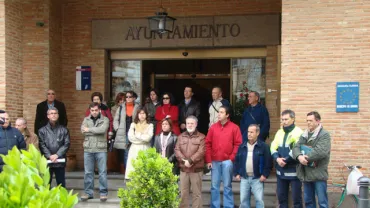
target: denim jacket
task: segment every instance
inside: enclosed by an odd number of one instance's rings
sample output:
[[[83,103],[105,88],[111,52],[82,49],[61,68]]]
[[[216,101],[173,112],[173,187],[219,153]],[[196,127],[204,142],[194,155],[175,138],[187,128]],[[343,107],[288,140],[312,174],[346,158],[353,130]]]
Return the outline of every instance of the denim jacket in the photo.
[[[272,159],[271,155],[270,150],[267,144],[257,139],[257,143],[254,148],[253,153],[253,171],[254,175],[253,179],[261,178],[259,177],[262,175],[266,177],[266,179],[269,175],[272,167]],[[247,141],[245,141],[239,148],[236,157],[235,161],[234,176],[239,175],[244,178],[247,178],[247,173],[246,166],[248,151]]]

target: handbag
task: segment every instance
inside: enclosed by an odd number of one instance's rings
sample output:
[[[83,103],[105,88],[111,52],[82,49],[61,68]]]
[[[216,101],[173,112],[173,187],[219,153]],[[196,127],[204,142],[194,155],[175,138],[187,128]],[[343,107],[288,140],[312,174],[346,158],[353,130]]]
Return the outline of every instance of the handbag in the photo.
[[[113,130],[113,134],[111,138],[109,140],[108,138],[108,143],[107,148],[108,146],[108,151],[111,152],[113,151],[114,144],[117,133],[117,131]],[[122,106],[121,104],[119,110],[118,127],[120,124],[121,116]]]

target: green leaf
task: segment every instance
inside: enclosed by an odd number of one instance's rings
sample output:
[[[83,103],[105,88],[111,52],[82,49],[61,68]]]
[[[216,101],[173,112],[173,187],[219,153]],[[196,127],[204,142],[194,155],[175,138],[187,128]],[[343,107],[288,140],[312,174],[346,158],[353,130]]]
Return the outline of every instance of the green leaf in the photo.
[[[49,181],[50,177],[49,170],[47,166],[46,160],[35,147],[31,146],[30,147],[29,151],[20,151],[15,147],[11,150],[10,150],[6,156],[1,155],[5,164],[3,170],[0,174],[0,208],[39,208],[72,207],[78,203],[77,194],[73,195],[73,192],[68,193],[64,187],[57,187],[50,190],[49,187]]]
[[[123,207],[136,207],[140,208],[145,207],[156,207],[160,208],[164,207],[169,208],[178,207],[179,203],[177,177],[173,175],[172,170],[173,165],[165,158],[162,158],[153,147],[145,151],[139,151],[137,158],[133,162],[134,171],[130,172],[130,178],[131,180],[126,183],[126,189],[119,189],[117,195],[121,199],[120,206]]]

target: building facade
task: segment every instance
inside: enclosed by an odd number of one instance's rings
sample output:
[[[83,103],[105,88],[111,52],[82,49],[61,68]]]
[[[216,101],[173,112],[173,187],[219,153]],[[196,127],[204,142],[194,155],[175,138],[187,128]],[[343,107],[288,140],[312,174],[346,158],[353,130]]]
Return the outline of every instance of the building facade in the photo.
[[[311,1],[293,0],[231,1],[212,0],[194,1],[163,1],[163,7],[167,8],[170,15],[178,18],[177,24],[182,26],[169,37],[151,37],[145,24],[147,16],[152,16],[159,6],[159,1],[118,1],[96,0],[91,1],[63,0],[5,0],[0,2],[0,49],[0,68],[2,72],[0,78],[0,108],[8,111],[14,123],[16,117],[24,116],[32,128],[37,104],[45,99],[45,90],[49,88],[55,89],[58,99],[63,101],[66,105],[71,136],[71,152],[81,156],[83,138],[80,132],[80,126],[92,92],[101,91],[107,99],[112,97],[113,63],[124,60],[140,61],[142,67],[151,60],[230,59],[230,99],[237,93],[235,86],[239,85],[235,80],[242,75],[237,72],[233,73],[233,63],[241,63],[245,59],[262,59],[264,72],[263,85],[265,103],[270,112],[271,122],[270,139],[279,127],[279,111],[289,108],[296,112],[298,126],[306,128],[305,117],[309,111],[316,110],[321,113],[324,127],[332,134],[332,156],[330,166],[331,179],[340,180],[342,173],[340,169],[344,163],[366,166],[367,153],[370,149],[370,134],[368,130],[370,122],[369,106],[370,76],[370,34],[370,4],[365,0],[350,2],[309,0]],[[354,113],[336,113],[336,82],[360,82],[359,103],[359,111]],[[76,66],[91,66],[91,91],[76,90]],[[83,160],[78,158],[78,167],[83,168]],[[182,54],[184,49],[190,54],[186,58]],[[147,77],[149,83],[154,77]],[[245,77],[240,82],[249,80]],[[144,88],[139,93],[146,93]]]

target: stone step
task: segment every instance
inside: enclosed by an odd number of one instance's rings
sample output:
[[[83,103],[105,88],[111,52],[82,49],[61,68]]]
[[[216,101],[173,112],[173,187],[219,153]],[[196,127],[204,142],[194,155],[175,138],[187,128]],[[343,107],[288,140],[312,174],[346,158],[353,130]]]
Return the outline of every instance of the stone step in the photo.
[[[99,197],[99,185],[98,176],[94,174],[94,195],[95,199],[88,200],[87,202],[79,202],[76,207],[101,207],[103,208],[118,207],[120,201],[117,196],[117,192],[119,188],[123,188],[125,186],[124,181],[124,176],[120,174],[108,174],[108,200],[105,202],[100,202]],[[69,190],[73,189],[76,194],[77,192],[79,197],[84,193],[84,172],[66,172],[66,185]],[[269,178],[265,183],[264,195],[265,207],[276,207],[277,200],[275,195],[276,185],[276,177],[272,176],[274,177]],[[211,176],[205,175],[204,174],[202,184],[202,191],[203,203],[204,207],[210,207],[210,202],[211,194],[210,190],[211,186]],[[234,196],[235,205],[240,205],[240,182],[234,179],[232,183]],[[220,192],[222,201],[223,187],[221,182]],[[255,203],[252,195],[252,202],[253,208]]]
[[[65,174],[66,179],[83,179],[84,177],[84,172],[82,171],[77,171],[75,172],[66,172],[66,176]],[[124,175],[119,173],[109,173],[107,176],[108,180],[111,179],[120,179],[124,180]],[[265,183],[277,183],[275,175],[271,175],[266,181]],[[211,181],[211,176],[209,175],[203,175],[203,181]],[[98,179],[98,175],[95,174],[93,178]],[[237,182],[238,181],[234,178],[233,177],[233,181]]]
[[[84,180],[82,179],[67,179],[66,182],[66,187],[69,189],[77,190],[85,188],[84,187]],[[125,186],[125,181],[120,179],[116,180],[109,179],[107,180],[108,186],[108,190],[116,191],[120,188],[126,187]],[[202,184],[202,192],[210,192],[211,186],[211,181],[204,181],[203,179]],[[240,192],[240,182],[234,181],[233,183],[232,181],[232,186],[233,192]],[[275,194],[276,184],[268,183],[267,183],[265,185],[265,190],[269,190],[271,189]],[[99,181],[98,179],[94,179],[94,189],[97,190],[99,189]],[[222,193],[223,191],[223,184],[221,183],[220,189]]]
[[[74,207],[77,208],[81,207],[86,208],[93,208],[97,207],[98,208],[100,207],[105,208],[118,207],[120,203],[120,199],[118,198],[110,198],[105,202],[100,202],[100,200],[98,199],[91,199],[86,202],[81,202],[81,201]],[[265,205],[265,207],[268,208],[272,208],[276,207],[276,200],[274,201],[264,199]],[[203,208],[210,207],[210,197],[203,197]],[[234,199],[235,207],[239,207],[240,202],[239,199],[234,196]],[[251,204],[252,205],[250,206],[255,207],[255,202],[252,195]],[[221,202],[222,200],[222,195],[221,197]]]

